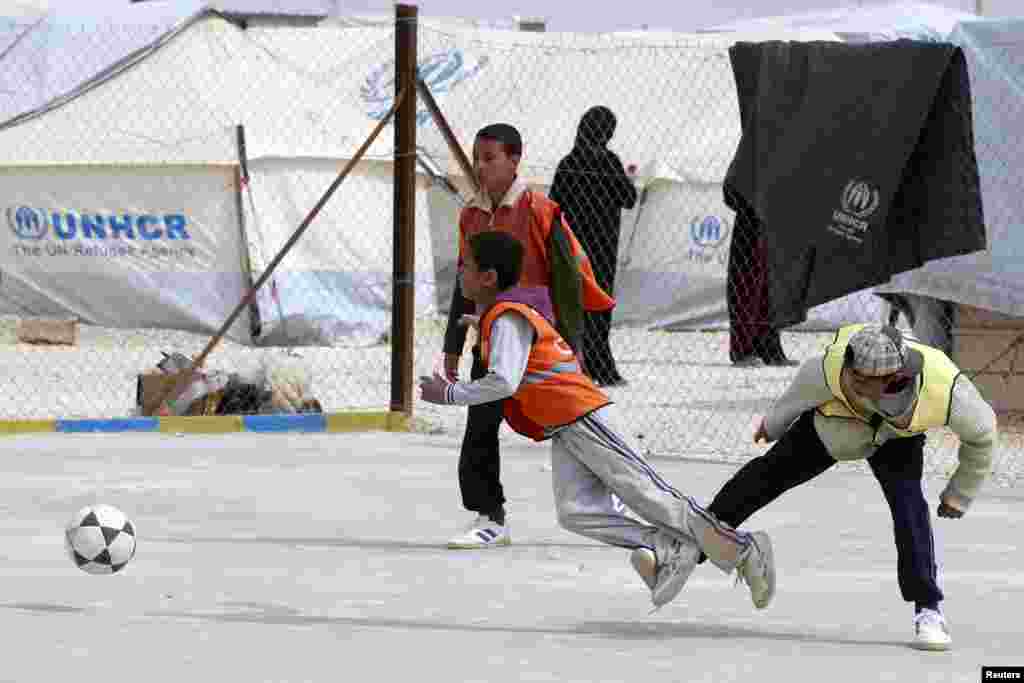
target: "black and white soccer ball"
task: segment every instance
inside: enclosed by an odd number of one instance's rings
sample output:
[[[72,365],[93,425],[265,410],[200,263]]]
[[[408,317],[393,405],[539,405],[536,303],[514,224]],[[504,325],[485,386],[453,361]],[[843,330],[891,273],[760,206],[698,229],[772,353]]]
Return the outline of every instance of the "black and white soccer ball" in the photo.
[[[91,574],[112,574],[121,570],[134,556],[136,548],[136,536],[134,524],[118,509],[108,504],[95,504],[83,508],[76,513],[69,522],[65,530],[65,547],[68,554],[79,569]]]

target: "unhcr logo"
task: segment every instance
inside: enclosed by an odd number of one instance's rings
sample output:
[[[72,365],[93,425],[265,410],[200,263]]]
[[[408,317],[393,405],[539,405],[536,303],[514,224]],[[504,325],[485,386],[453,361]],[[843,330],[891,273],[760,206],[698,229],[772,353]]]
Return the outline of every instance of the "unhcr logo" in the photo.
[[[167,240],[190,240],[188,216],[181,214],[107,214],[67,211],[49,211],[23,206],[6,209],[7,221],[14,235],[22,240],[41,240],[51,232],[54,239],[59,240],[92,239],[97,240],[122,239],[146,241]]]
[[[713,248],[717,247],[728,237],[730,230],[724,221],[715,215],[696,216],[691,222],[690,230],[693,243],[699,247],[706,248]]]
[[[869,220],[878,210],[880,203],[880,190],[873,185],[863,180],[853,179],[848,182],[844,188],[840,200],[840,208],[832,212],[832,223],[827,227],[830,232],[850,242],[858,245],[862,244],[871,224]]]
[[[178,213],[156,214],[105,214],[69,211],[49,211],[23,206],[7,208],[7,223],[18,240],[42,240],[50,231],[54,240],[136,240],[148,242],[170,240],[192,240],[188,230],[188,216]]]
[[[18,207],[9,207],[6,212],[8,223],[14,235],[20,239],[40,240],[46,235],[48,226],[46,212],[23,206]]]
[[[489,58],[485,56],[475,57],[458,48],[454,48],[436,53],[425,58],[418,64],[418,74],[436,97],[449,92],[465,81],[474,77],[489,64]],[[360,95],[367,107],[367,114],[371,119],[380,120],[385,116],[392,105],[395,94],[395,61],[390,60],[373,69],[362,84],[360,90]],[[430,112],[421,107],[416,113],[417,125],[422,125],[430,119]]]
[[[841,201],[843,211],[860,219],[865,219],[871,216],[878,208],[880,201],[880,191],[868,183],[860,180],[850,180],[844,189]]]

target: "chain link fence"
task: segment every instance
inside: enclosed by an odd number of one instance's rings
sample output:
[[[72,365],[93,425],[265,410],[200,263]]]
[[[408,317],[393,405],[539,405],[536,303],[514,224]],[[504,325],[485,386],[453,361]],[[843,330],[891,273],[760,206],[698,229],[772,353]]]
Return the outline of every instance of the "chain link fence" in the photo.
[[[377,99],[394,73],[394,27],[328,28],[285,26],[243,27],[211,12],[160,29],[106,24],[79,31],[45,24],[17,27],[5,48],[2,110],[9,115],[0,132],[0,175],[3,179],[5,224],[0,302],[7,391],[0,412],[7,419],[96,418],[127,415],[138,409],[138,375],[155,371],[165,352],[197,356],[363,143],[386,107]],[[205,363],[207,378],[194,391],[238,391],[277,378],[277,396],[251,391],[239,412],[294,410],[309,398],[327,410],[386,409],[389,403],[392,270],[393,131],[387,127]],[[82,320],[74,346],[20,343],[25,321],[42,318]],[[429,232],[417,246],[419,314],[430,320],[435,313]],[[418,202],[417,223],[429,224],[426,201]]]
[[[162,31],[110,26],[75,34],[74,40],[34,39],[31,30],[0,44],[0,173],[7,226],[2,247],[0,350],[5,368],[0,414],[5,419],[115,417],[136,411],[137,375],[152,371],[164,352],[197,356],[390,106],[394,95],[395,25],[367,20],[311,26],[254,25],[245,28],[207,12]],[[520,174],[534,189],[559,198],[604,285],[613,290],[619,304],[611,317],[590,316],[586,343],[594,372],[617,404],[624,430],[649,453],[739,463],[762,449],[751,443],[755,422],[789,383],[796,369],[785,363],[819,356],[839,324],[892,319],[957,356],[971,351],[972,370],[1012,348],[1018,334],[1014,316],[953,318],[962,307],[912,293],[890,300],[863,291],[812,310],[809,320],[798,328],[768,330],[768,341],[739,354],[730,339],[730,295],[746,309],[750,339],[764,340],[765,318],[758,312],[756,243],[730,282],[730,249],[742,235],[723,199],[722,183],[741,135],[736,91],[725,36],[531,34],[493,31],[422,18],[418,26],[418,60],[423,78],[468,154],[476,130],[495,121],[515,124],[525,138]],[[246,383],[273,377],[298,379],[304,394],[330,412],[390,405],[392,256],[394,252],[393,130],[389,125],[206,362],[212,388],[223,391],[233,375]],[[422,103],[418,105],[414,375],[427,374],[438,364],[456,274],[456,223],[470,186]],[[1016,350],[987,368],[996,384],[978,383],[987,396],[1002,382],[1005,408],[995,482],[1008,486],[1018,482],[1022,442],[1012,412]],[[79,334],[73,347],[19,342],[19,329],[31,318],[77,318]],[[984,190],[986,181],[1023,187],[1007,149],[977,138]],[[460,434],[466,411],[415,403],[417,422],[422,428]],[[956,438],[943,432],[929,438],[929,471],[947,474],[956,465]],[[283,397],[233,402],[233,411],[296,409]],[[988,223],[1013,220],[1008,211],[986,203]],[[39,80],[40,62],[60,80]]]

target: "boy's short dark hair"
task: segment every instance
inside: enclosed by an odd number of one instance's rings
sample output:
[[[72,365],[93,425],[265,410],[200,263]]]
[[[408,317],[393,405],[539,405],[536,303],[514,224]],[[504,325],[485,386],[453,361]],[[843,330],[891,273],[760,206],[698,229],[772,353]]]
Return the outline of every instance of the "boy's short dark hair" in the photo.
[[[523,146],[521,137],[519,131],[512,125],[505,123],[495,123],[484,127],[476,134],[476,139],[488,139],[497,141],[503,144],[506,155],[511,156],[522,156],[522,150]]]
[[[497,274],[497,286],[500,292],[515,286],[520,278],[524,253],[524,247],[520,241],[508,233],[497,231],[486,231],[470,237],[469,246],[480,273],[493,269]]]

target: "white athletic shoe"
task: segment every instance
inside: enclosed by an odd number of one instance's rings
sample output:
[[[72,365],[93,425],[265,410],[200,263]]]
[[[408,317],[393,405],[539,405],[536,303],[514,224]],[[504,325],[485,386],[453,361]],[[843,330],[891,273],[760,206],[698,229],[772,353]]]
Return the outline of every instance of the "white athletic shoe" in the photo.
[[[930,609],[923,609],[914,616],[915,639],[912,644],[914,648],[922,650],[941,651],[948,650],[951,646],[951,637],[949,629],[941,612]]]
[[[764,532],[753,532],[751,545],[744,559],[737,568],[737,582],[741,579],[746,582],[750,590],[753,603],[757,609],[764,609],[769,605],[775,593],[776,587],[776,581],[773,549],[769,536]]]
[[[631,564],[650,589],[652,601],[656,611],[677,597],[696,566],[701,551],[696,545],[665,534],[658,534],[655,539],[656,549],[636,548],[631,555]]]
[[[630,558],[631,565],[652,592],[656,584],[656,580],[657,564],[655,555],[653,551],[644,547],[633,549]]]
[[[480,515],[463,532],[449,540],[446,546],[450,549],[478,549],[510,545],[511,541],[508,520],[505,525],[499,525],[486,516]]]

